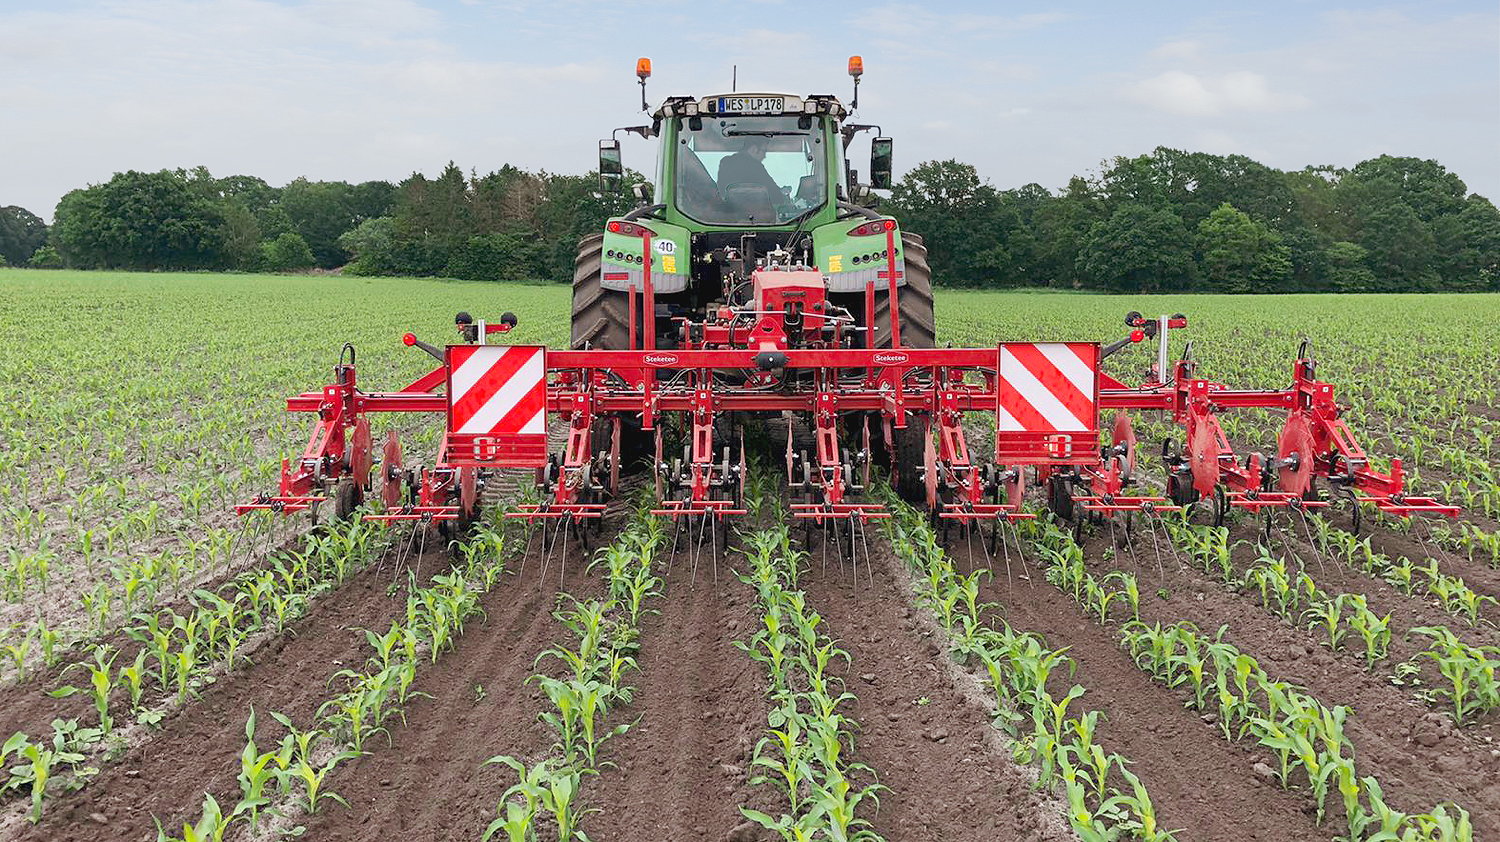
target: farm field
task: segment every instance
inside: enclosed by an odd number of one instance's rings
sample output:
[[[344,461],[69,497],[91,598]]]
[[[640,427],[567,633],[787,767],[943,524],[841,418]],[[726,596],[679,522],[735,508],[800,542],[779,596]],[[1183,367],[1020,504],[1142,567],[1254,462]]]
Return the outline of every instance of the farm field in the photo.
[[[1376,464],[1400,456],[1413,488],[1464,508],[1458,520],[1391,520],[1367,511],[1356,535],[1347,505],[1264,521],[1236,511],[1224,528],[1173,516],[1072,530],[1045,518],[1016,524],[992,553],[985,537],[941,532],[883,491],[896,517],[870,527],[854,562],[789,523],[772,452],[751,483],[751,514],[723,552],[692,545],[631,492],[611,505],[590,552],[549,550],[514,523],[491,516],[456,553],[404,526],[234,516],[232,506],[274,486],[281,459],[305,445],[307,419],[284,413],[284,397],[325,384],[345,342],[357,347],[361,387],[397,389],[429,370],[429,357],[400,343],[403,331],[443,345],[459,309],[490,320],[512,310],[521,321],[507,341],[564,344],[569,300],[564,287],[379,278],[0,271],[0,674],[0,840],[109,839],[310,839],[875,840],[1452,840],[1500,838],[1500,377],[1500,296],[1119,296],[938,290],[939,342],[989,346],[1003,339],[1118,339],[1125,312],[1183,313],[1202,374],[1242,388],[1282,388],[1305,338]],[[1222,416],[1238,452],[1274,452],[1281,419],[1259,411]],[[430,458],[440,424],[402,430],[409,458]],[[1151,362],[1146,348],[1111,358],[1108,369],[1128,382]],[[1155,443],[1142,448],[1144,484],[1159,490],[1164,477]],[[1138,417],[1142,442],[1159,442],[1166,424]]]

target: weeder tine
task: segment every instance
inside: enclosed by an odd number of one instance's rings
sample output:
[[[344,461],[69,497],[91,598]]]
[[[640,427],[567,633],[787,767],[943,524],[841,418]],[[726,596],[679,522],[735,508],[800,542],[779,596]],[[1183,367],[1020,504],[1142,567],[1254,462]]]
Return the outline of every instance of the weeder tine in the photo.
[[[710,544],[710,552],[712,559],[712,574],[713,582],[716,588],[718,584],[717,570],[718,548],[718,515],[714,513],[709,514]]]
[[[526,535],[526,541],[519,567],[518,576],[523,579],[526,562],[531,553],[532,541],[537,529],[535,522],[529,521],[525,525]],[[545,543],[545,533],[543,527],[543,546]]]
[[[673,517],[673,536],[671,550],[667,560],[667,573],[669,579],[673,562],[677,553],[682,530],[682,521],[681,517]]]

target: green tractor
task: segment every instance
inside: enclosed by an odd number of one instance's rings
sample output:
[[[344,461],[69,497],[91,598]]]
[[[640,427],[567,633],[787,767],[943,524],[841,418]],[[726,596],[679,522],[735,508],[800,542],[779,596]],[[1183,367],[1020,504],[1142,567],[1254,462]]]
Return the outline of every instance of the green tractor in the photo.
[[[866,329],[866,282],[875,281],[874,329],[857,332],[866,347],[891,346],[887,230],[895,227],[899,344],[905,347],[933,347],[935,328],[930,272],[921,238],[897,228],[894,220],[865,206],[875,189],[890,188],[892,139],[878,136],[871,141],[870,186],[860,185],[846,155],[856,135],[879,127],[847,122],[857,102],[862,62],[855,56],[848,67],[856,88],[850,108],[830,95],[735,93],[704,97],[670,96],[652,114],[652,124],[615,130],[615,139],[600,142],[600,177],[603,190],[621,190],[623,171],[618,134],[623,131],[661,140],[652,196],[639,189],[640,205],[580,242],[573,285],[571,347],[619,349],[647,347],[643,331],[652,331],[651,348],[677,348],[680,320],[700,322],[717,308],[743,306],[753,293],[749,278],[755,268],[778,263],[818,269],[824,277],[828,301],[845,309]],[[641,288],[647,260],[654,293],[654,318],[641,318],[632,338],[628,296]],[[644,112],[649,60],[642,59],[638,66]],[[651,236],[652,254],[643,254],[643,231]]]

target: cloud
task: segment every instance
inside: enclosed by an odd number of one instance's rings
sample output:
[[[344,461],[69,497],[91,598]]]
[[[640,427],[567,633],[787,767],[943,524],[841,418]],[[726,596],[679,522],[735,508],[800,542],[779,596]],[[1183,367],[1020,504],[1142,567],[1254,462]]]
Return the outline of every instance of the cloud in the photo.
[[[1135,101],[1156,109],[1185,116],[1213,116],[1242,112],[1262,113],[1302,109],[1312,104],[1308,98],[1299,94],[1273,91],[1264,75],[1249,71],[1235,71],[1219,75],[1195,74],[1179,70],[1173,70],[1137,82],[1127,89],[1128,96]]]
[[[1202,55],[1204,46],[1201,41],[1189,39],[1170,41],[1163,44],[1152,50],[1149,54],[1152,58],[1174,60],[1196,60]]]

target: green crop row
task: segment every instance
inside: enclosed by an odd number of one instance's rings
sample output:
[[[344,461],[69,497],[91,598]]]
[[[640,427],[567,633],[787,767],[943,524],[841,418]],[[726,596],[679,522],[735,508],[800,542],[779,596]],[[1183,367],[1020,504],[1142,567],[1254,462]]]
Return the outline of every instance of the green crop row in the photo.
[[[1270,678],[1255,659],[1223,640],[1224,628],[1210,639],[1189,622],[1147,625],[1134,619],[1121,626],[1121,642],[1140,669],[1167,686],[1188,689],[1191,707],[1216,713],[1225,738],[1232,741],[1254,736],[1259,744],[1272,750],[1280,761],[1279,778],[1284,787],[1291,786],[1293,770],[1300,770],[1316,801],[1318,821],[1324,820],[1328,796],[1336,791],[1341,798],[1351,840],[1358,842],[1472,842],[1473,834],[1467,811],[1455,805],[1439,805],[1427,814],[1405,814],[1386,805],[1380,783],[1372,776],[1359,776],[1354,761],[1354,750],[1343,732],[1349,709],[1337,704],[1332,709],[1294,685]],[[1047,518],[1028,522],[1022,527],[1044,560],[1062,555],[1083,557],[1071,534]]]
[[[589,842],[579,824],[593,811],[580,805],[583,779],[609,764],[599,758],[599,749],[608,739],[626,733],[632,725],[626,722],[609,729],[605,723],[613,707],[630,702],[634,689],[624,683],[627,673],[638,668],[637,659],[641,619],[649,612],[648,601],[660,593],[661,581],[651,566],[665,539],[662,521],[649,513],[650,506],[643,501],[628,524],[610,545],[599,549],[590,567],[603,569],[608,588],[603,599],[581,600],[568,594],[559,597],[570,603],[555,610],[553,615],[569,632],[575,644],[550,647],[536,661],[553,660],[563,667],[559,677],[539,672],[528,680],[540,686],[552,707],[539,716],[556,734],[551,755],[529,765],[515,756],[499,755],[489,759],[486,764],[502,764],[513,770],[519,780],[502,794],[496,806],[497,816],[481,836],[486,842],[503,832],[508,842],[535,842],[539,838],[554,838],[560,842]],[[551,821],[551,828],[541,827],[543,817]]]
[[[158,824],[158,842],[222,842],[228,832],[244,822],[256,827],[265,809],[279,814],[314,813],[325,800],[348,804],[327,786],[327,780],[338,766],[365,753],[364,742],[380,734],[389,737],[388,722],[403,717],[405,707],[418,693],[412,689],[419,668],[452,648],[468,619],[483,615],[478,603],[504,573],[505,538],[502,533],[482,523],[459,548],[462,564],[451,573],[434,575],[431,584],[419,588],[409,573],[405,614],[382,633],[364,630],[371,653],[362,666],[336,671],[327,684],[343,688],[318,708],[313,726],[300,730],[289,717],[275,711],[270,714],[287,731],[275,748],[261,752],[256,741],[256,714],[252,709],[246,724],[246,744],[240,756],[239,798],[227,815],[212,794],[206,792],[198,820],[184,824],[181,836],[171,835]]]
[[[1361,653],[1369,670],[1388,656],[1391,643],[1390,614],[1378,615],[1369,609],[1366,595],[1355,593],[1330,594],[1321,589],[1305,570],[1294,571],[1285,559],[1274,554],[1264,545],[1257,545],[1258,554],[1241,576],[1232,560],[1232,548],[1227,528],[1193,524],[1182,518],[1168,516],[1162,522],[1171,540],[1186,551],[1188,558],[1228,587],[1242,588],[1256,596],[1263,607],[1291,623],[1322,630],[1332,651],[1339,651],[1352,639],[1358,639],[1363,645]]]
[[[1070,705],[1086,693],[1083,687],[1075,684],[1059,699],[1047,687],[1050,677],[1074,672],[1076,665],[1061,649],[1051,649],[1040,635],[1015,630],[1002,620],[992,619],[996,606],[978,600],[979,581],[990,572],[981,568],[967,575],[959,574],[923,515],[888,495],[886,502],[897,515],[888,522],[888,532],[897,554],[912,572],[919,597],[933,613],[949,636],[951,653],[961,661],[982,664],[997,702],[997,724],[1014,740],[1017,757],[1038,764],[1040,786],[1048,787],[1061,780],[1072,826],[1084,842],[1130,839],[1164,842],[1175,839],[1174,832],[1162,827],[1146,787],[1129,768],[1127,759],[1105,749],[1096,737],[1100,714],[1096,709],[1069,714]],[[1092,610],[1107,618],[1119,592],[1103,587],[1080,567],[1068,564],[1067,571],[1054,582],[1082,598],[1097,596]]]
[[[859,782],[875,775],[866,765],[847,761],[857,724],[840,709],[855,698],[828,669],[833,660],[849,661],[849,654],[820,632],[821,616],[809,608],[797,581],[807,553],[792,546],[788,525],[779,523],[744,536],[744,553],[750,569],[739,578],[755,589],[762,614],[761,623],[749,640],[735,643],[767,671],[769,706],[766,734],[755,745],[751,766],[761,772],[751,777],[752,783],[773,783],[786,800],[786,810],[777,815],[742,807],[742,815],[788,842],[817,839],[880,842],[881,838],[861,813],[866,800],[878,809],[880,784]]]
[[[123,650],[107,643],[94,647],[91,659],[70,664],[63,673],[80,672],[88,678],[84,686],[65,685],[49,692],[56,697],[87,695],[94,709],[96,723],[86,729],[74,723],[62,748],[54,722],[53,751],[18,732],[7,744],[36,747],[30,762],[34,768],[23,781],[13,774],[10,788],[29,790],[33,800],[32,821],[39,821],[49,786],[75,789],[98,770],[91,762],[101,762],[117,744],[115,710],[123,700],[139,725],[153,726],[160,722],[165,711],[145,705],[146,690],[153,688],[179,705],[217,669],[233,669],[241,662],[245,641],[259,632],[282,634],[318,592],[336,586],[383,549],[382,530],[354,519],[336,528],[304,536],[303,548],[276,559],[269,569],[244,573],[214,591],[198,590],[190,600],[190,611],[180,614],[170,609],[139,617],[125,632],[139,643],[134,660],[115,667]]]
[[[1500,647],[1485,645],[1472,645],[1457,638],[1449,629],[1442,627],[1418,627],[1409,632],[1430,638],[1431,642],[1426,650],[1416,653],[1408,661],[1398,665],[1393,681],[1398,684],[1430,685],[1419,691],[1419,695],[1436,704],[1445,698],[1451,707],[1455,722],[1461,725],[1472,716],[1500,707],[1500,680],[1496,679],[1500,666]],[[1424,661],[1430,663],[1444,681],[1436,682],[1424,679],[1421,668]]]
[[[1369,537],[1360,538],[1346,531],[1334,527],[1324,518],[1314,514],[1308,516],[1314,530],[1314,538],[1321,551],[1374,577],[1382,579],[1408,596],[1418,593],[1426,593],[1438,599],[1445,611],[1473,626],[1485,621],[1481,614],[1482,608],[1499,604],[1495,598],[1477,593],[1460,577],[1446,573],[1440,569],[1436,559],[1428,558],[1424,564],[1418,564],[1405,557],[1394,559],[1373,549]]]

